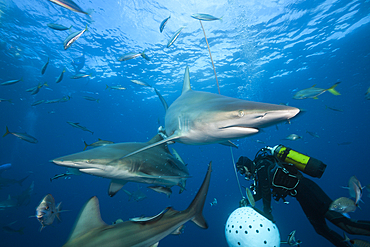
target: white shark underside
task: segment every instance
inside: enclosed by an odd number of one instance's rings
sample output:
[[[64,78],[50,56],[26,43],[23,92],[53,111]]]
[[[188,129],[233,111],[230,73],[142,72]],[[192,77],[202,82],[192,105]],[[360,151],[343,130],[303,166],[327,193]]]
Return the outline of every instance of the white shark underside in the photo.
[[[153,139],[146,143],[134,142],[112,144],[100,147],[70,155],[64,156],[51,161],[59,165],[78,169],[81,172],[110,179],[112,180],[109,190],[109,195],[113,196],[127,181],[143,183],[170,186],[177,185],[184,189],[186,179],[190,176],[187,167],[173,156],[169,151],[165,143],[154,148],[128,158],[121,159],[121,157],[163,139],[157,134]]]
[[[195,145],[203,145],[215,143],[230,145],[230,140],[234,139],[243,138],[258,133],[260,128],[267,127],[290,119],[297,115],[300,110],[294,107],[248,101],[244,100],[206,92],[195,91],[191,89],[190,82],[189,68],[186,67],[182,92],[181,96],[174,101],[172,105],[166,109],[165,122],[165,130],[168,138],[127,155],[125,157],[129,156],[168,141],[174,141],[186,144]]]

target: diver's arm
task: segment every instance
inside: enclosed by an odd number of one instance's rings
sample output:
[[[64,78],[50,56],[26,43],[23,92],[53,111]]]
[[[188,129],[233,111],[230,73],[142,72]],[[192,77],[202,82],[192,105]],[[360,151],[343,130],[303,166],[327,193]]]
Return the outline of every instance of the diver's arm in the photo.
[[[272,211],[271,206],[271,189],[269,168],[271,164],[268,160],[264,160],[260,162],[264,162],[264,167],[258,171],[259,185],[260,196],[262,197],[263,202],[263,206],[264,216],[272,221],[273,221]]]

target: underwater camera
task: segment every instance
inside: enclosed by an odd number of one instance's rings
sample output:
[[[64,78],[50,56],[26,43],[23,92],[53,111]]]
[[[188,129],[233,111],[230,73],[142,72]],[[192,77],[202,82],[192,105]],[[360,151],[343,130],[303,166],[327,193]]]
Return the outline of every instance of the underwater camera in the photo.
[[[280,144],[274,147],[266,147],[266,149],[270,150],[272,155],[282,162],[293,164],[297,169],[310,176],[320,178],[323,174],[325,170],[327,165],[323,163],[323,162],[319,160],[300,153],[290,148],[284,146]]]

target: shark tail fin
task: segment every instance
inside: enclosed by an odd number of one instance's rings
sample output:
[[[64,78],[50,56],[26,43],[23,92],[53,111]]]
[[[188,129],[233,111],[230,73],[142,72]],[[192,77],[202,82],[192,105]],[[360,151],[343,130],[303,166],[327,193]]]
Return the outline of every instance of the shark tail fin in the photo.
[[[335,90],[336,86],[341,82],[338,82],[336,83],[331,87],[328,89],[327,90],[334,95],[342,95],[337,91]]]
[[[6,133],[2,136],[4,137],[9,134],[11,133],[6,125]]]
[[[208,228],[208,225],[202,214],[203,209],[208,191],[209,186],[210,182],[210,177],[212,169],[212,162],[210,162],[208,166],[207,174],[206,175],[202,185],[199,190],[197,194],[191,203],[186,211],[189,211],[195,214],[193,218],[192,221],[200,227],[206,229]]]

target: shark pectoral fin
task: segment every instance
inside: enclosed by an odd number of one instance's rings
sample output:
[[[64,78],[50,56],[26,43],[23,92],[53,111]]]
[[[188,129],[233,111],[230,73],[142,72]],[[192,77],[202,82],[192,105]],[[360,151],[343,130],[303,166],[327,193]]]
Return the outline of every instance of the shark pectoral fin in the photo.
[[[184,225],[182,225],[179,227],[173,232],[170,234],[177,235],[181,235],[179,234],[183,233],[184,227]]]
[[[238,148],[238,146],[229,140],[227,141],[219,143],[222,145],[233,147]]]
[[[160,145],[169,141],[175,140],[179,138],[179,136],[175,134],[176,135],[173,135],[167,138],[157,142],[149,145],[145,147],[128,154],[120,158],[121,159],[131,156],[138,153],[154,147]]]
[[[114,180],[112,179],[110,184],[109,186],[108,193],[110,197],[113,197],[127,182],[128,181],[120,180]]]
[[[86,203],[80,213],[73,230],[67,243],[72,240],[79,237],[96,228],[107,226],[107,224],[102,221],[100,213],[99,202],[96,196],[94,196]]]
[[[156,243],[148,247],[157,247],[159,244],[159,242]]]

